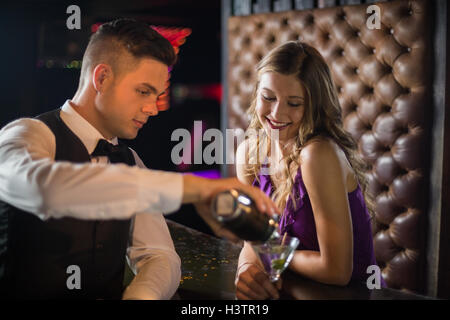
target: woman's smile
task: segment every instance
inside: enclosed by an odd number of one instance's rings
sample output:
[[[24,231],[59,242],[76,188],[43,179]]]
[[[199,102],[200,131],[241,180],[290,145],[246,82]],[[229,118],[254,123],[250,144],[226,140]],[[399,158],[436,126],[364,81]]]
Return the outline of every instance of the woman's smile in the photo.
[[[293,122],[281,122],[274,120],[270,119],[267,117],[265,117],[267,121],[267,122],[272,129],[277,130],[282,130],[290,125]]]

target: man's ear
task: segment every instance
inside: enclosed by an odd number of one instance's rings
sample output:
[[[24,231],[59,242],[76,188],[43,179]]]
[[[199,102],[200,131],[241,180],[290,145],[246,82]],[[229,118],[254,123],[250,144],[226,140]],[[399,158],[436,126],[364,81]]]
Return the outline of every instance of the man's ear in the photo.
[[[94,88],[97,92],[102,92],[106,85],[112,80],[113,74],[111,66],[110,66],[106,64],[99,64],[94,68],[92,76],[92,81]]]

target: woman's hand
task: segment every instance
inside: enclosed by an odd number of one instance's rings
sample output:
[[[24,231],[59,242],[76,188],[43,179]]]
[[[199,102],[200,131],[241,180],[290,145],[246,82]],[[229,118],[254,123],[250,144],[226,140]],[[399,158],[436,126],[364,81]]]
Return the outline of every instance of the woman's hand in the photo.
[[[268,275],[258,265],[251,263],[244,263],[238,268],[238,272],[235,283],[236,287],[236,296],[238,299],[249,300],[279,299],[279,295],[278,290],[281,289],[281,279],[276,284],[276,286],[270,282]]]

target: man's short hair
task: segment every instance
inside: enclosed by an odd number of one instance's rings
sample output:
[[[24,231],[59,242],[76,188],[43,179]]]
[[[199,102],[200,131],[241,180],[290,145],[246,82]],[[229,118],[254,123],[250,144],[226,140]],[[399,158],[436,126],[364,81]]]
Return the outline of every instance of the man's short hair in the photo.
[[[80,88],[83,83],[83,79],[89,72],[92,68],[101,63],[109,64],[113,69],[114,73],[118,74],[137,66],[139,59],[144,58],[152,58],[161,62],[169,66],[175,64],[177,57],[175,52],[169,41],[144,22],[126,18],[122,18],[106,23],[102,24],[99,28],[91,37],[85,52],[83,58],[80,80]]]

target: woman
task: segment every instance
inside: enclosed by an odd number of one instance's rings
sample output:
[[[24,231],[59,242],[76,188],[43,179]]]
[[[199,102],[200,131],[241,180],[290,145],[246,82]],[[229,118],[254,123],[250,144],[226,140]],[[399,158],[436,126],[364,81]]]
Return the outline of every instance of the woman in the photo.
[[[376,264],[373,248],[369,206],[371,200],[366,192],[366,184],[363,173],[363,164],[356,156],[356,144],[342,126],[341,109],[329,69],[319,52],[310,46],[297,41],[290,41],[274,49],[265,56],[257,67],[258,78],[249,112],[251,119],[248,132],[262,131],[262,134],[250,136],[237,149],[237,176],[242,181],[259,187],[272,197],[281,210],[280,231],[299,238],[300,242],[289,268],[298,274],[326,284],[345,285],[351,280],[365,281],[367,277],[367,266]],[[245,243],[240,255],[236,280],[236,294],[238,299],[255,299],[278,298],[278,292],[265,273],[250,244]],[[247,161],[262,153],[264,160],[270,160],[270,175],[265,173],[265,161]]]

